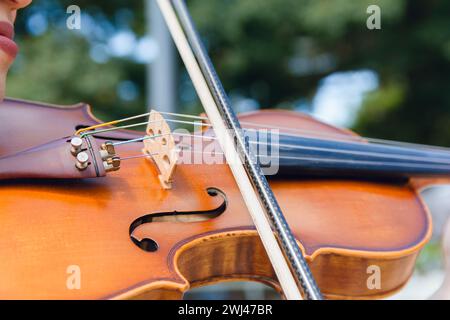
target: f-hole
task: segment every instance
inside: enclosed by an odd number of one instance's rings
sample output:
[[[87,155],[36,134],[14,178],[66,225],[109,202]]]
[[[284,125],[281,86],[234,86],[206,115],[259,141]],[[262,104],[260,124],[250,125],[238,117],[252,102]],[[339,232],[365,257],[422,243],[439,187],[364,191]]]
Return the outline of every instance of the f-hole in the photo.
[[[227,204],[227,200],[225,194],[220,190],[216,188],[208,188],[206,191],[208,195],[212,197],[221,196],[223,200],[222,204],[218,207],[210,210],[202,211],[185,211],[181,212],[177,211],[156,213],[149,214],[138,218],[131,223],[129,230],[129,235],[132,242],[141,249],[148,252],[154,252],[158,250],[158,244],[156,240],[150,238],[138,239],[134,237],[133,232],[139,226],[146,223],[152,223],[157,222],[161,223],[166,222],[178,222],[182,223],[199,222],[213,219],[219,216],[226,210]]]

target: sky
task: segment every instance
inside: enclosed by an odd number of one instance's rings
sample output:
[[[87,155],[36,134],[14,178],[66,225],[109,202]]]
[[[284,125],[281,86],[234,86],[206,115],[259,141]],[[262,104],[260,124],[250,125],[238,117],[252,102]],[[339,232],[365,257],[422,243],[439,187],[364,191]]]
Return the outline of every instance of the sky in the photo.
[[[362,105],[365,94],[378,88],[379,83],[377,74],[371,70],[354,70],[356,71],[339,72],[333,73],[322,79],[318,89],[312,101],[312,114],[319,119],[325,122],[342,127],[351,127],[355,120],[358,112]]]

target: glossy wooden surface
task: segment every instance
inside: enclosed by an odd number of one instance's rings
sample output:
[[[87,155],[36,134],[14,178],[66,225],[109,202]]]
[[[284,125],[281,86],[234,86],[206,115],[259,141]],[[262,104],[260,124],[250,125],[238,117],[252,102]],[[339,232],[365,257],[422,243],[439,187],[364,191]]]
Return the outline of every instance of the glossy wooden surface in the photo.
[[[178,298],[191,287],[222,281],[240,279],[261,281],[277,287],[274,275],[228,167],[224,165],[179,165],[175,174],[172,190],[163,190],[160,186],[156,169],[148,160],[138,159],[123,163],[121,170],[102,178],[75,181],[51,180],[0,182],[0,298],[91,299],[114,298]],[[298,180],[272,180],[271,184],[285,215],[305,254],[320,287],[328,298],[367,298],[387,295],[400,288],[412,273],[417,253],[430,237],[432,220],[412,185],[322,179]],[[0,133],[17,132],[22,123],[3,123],[11,111],[34,109],[41,123],[57,137],[73,134],[74,125],[95,123],[83,106],[69,110],[60,109],[52,116],[53,108],[26,105],[20,102],[6,102],[0,109]],[[170,221],[145,223],[134,231],[135,238],[152,238],[160,246],[156,252],[147,252],[136,246],[129,238],[129,227],[134,220],[147,214],[176,211],[197,211],[217,208],[222,202],[221,196],[208,196],[207,188],[217,188],[227,197],[226,211],[210,220],[191,222]],[[274,124],[287,127],[298,127],[327,132],[343,132],[304,116],[287,112],[268,111],[241,117],[246,121]],[[10,135],[10,140],[0,140],[0,156],[19,150],[48,137],[38,131],[26,129],[19,134]],[[66,285],[67,268],[73,264],[81,269],[81,290],[69,290]],[[367,289],[367,268],[370,264],[381,267],[381,289]],[[136,144],[118,149],[122,156],[138,153],[142,145]],[[123,135],[132,137],[134,133],[127,132]]]

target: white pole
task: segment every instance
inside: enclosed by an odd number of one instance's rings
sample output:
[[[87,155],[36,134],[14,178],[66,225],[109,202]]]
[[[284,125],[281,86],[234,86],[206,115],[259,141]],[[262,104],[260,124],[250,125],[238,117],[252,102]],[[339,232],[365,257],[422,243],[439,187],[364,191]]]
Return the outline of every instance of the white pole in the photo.
[[[147,26],[148,32],[152,38],[159,45],[159,52],[155,60],[149,63],[147,67],[147,107],[154,108],[160,111],[171,112],[177,112],[176,107],[177,102],[176,77],[176,67],[174,51],[174,46],[170,34],[156,1],[152,0],[146,0],[146,10]]]

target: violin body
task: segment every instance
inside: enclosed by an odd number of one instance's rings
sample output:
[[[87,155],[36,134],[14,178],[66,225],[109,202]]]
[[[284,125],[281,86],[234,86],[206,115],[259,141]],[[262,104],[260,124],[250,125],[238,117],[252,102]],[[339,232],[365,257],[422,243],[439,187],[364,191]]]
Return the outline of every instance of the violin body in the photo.
[[[161,189],[157,169],[147,159],[136,159],[106,177],[73,180],[61,179],[17,179],[0,182],[0,299],[178,299],[191,288],[223,281],[244,280],[263,282],[281,291],[273,270],[228,165],[182,164],[177,167],[172,190]],[[326,298],[376,298],[389,295],[400,289],[412,274],[418,253],[431,236],[431,218],[413,181],[392,182],[355,180],[339,178],[273,178],[269,177],[271,186],[320,288]],[[6,99],[0,107],[0,157],[73,134],[78,128],[98,123],[85,104],[62,108],[56,106]],[[276,124],[282,128],[299,128],[355,137],[351,132],[327,125],[308,116],[292,112],[271,110],[240,115],[241,120],[261,124]],[[143,135],[139,132],[118,130],[94,137],[99,141],[131,139]],[[80,288],[69,288],[67,282],[73,266],[80,267]],[[380,268],[381,286],[373,288],[368,285],[372,265]],[[122,147],[123,155],[140,153],[143,143],[133,143]]]

